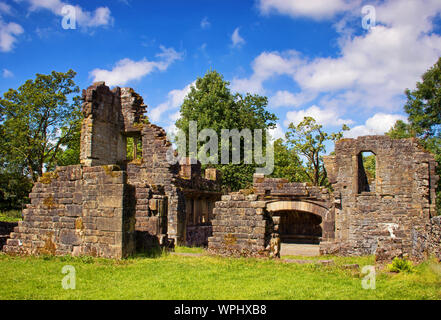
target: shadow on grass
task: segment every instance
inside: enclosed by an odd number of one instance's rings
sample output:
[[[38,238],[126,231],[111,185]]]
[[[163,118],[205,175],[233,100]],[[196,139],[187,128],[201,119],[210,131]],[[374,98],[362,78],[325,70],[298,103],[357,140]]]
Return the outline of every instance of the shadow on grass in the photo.
[[[153,247],[151,248],[145,249],[141,252],[137,252],[134,256],[128,258],[128,259],[147,258],[151,259],[160,258],[169,255],[171,249],[158,247]]]

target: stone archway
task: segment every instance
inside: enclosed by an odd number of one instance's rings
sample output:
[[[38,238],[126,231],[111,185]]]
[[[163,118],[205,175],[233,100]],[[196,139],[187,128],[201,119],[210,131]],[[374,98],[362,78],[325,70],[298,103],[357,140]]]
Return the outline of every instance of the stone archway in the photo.
[[[327,218],[328,209],[313,202],[301,201],[275,201],[267,204],[266,210],[270,212],[272,217],[278,217],[279,225],[278,230],[282,243],[282,255],[318,255],[319,251],[318,246],[325,231],[323,227],[324,223]]]
[[[303,201],[274,201],[267,204],[266,208],[268,212],[283,211],[299,211],[311,213],[320,216],[325,221],[328,211],[328,209],[322,206],[315,203]]]

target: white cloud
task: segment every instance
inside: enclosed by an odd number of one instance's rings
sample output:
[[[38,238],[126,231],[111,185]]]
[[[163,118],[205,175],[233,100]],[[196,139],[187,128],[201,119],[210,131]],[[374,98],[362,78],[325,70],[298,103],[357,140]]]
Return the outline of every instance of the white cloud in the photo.
[[[12,11],[11,6],[3,2],[0,2],[0,13],[8,14],[12,14]]]
[[[181,115],[180,111],[177,111],[177,112],[170,114],[169,117],[170,121],[175,122],[181,117]]]
[[[338,99],[344,106],[353,105],[371,108],[382,108],[388,110],[396,110],[401,107],[403,89],[414,87],[417,80],[429,67],[433,65],[441,54],[441,37],[434,33],[430,33],[433,29],[433,18],[441,12],[441,2],[430,0],[424,1],[388,1],[376,6],[377,22],[382,24],[359,36],[347,37],[341,37],[340,42],[341,48],[339,58],[321,58],[315,59],[300,67],[293,76],[303,90],[335,93],[334,99]]]
[[[14,75],[11,71],[7,69],[3,69],[2,72],[3,79],[4,78],[10,78],[14,77]]]
[[[182,58],[182,53],[177,52],[172,48],[165,48],[161,46],[162,53],[155,55],[161,60],[157,61],[150,61],[145,58],[139,61],[134,61],[127,58],[118,61],[112,70],[97,69],[91,70],[90,75],[94,78],[93,82],[100,81],[105,81],[107,85],[111,86],[124,85],[130,81],[134,80],[138,80],[151,73],[157,70],[164,71],[175,61]]]
[[[275,11],[280,14],[288,15],[292,17],[309,17],[317,20],[332,17],[337,14],[354,8],[360,4],[361,0],[259,0],[258,6],[262,14],[267,14]]]
[[[208,19],[207,17],[204,17],[201,22],[200,25],[202,29],[206,29],[210,27],[211,25],[211,24]]]
[[[277,123],[275,128],[271,129],[268,130],[270,135],[272,139],[272,141],[274,141],[281,138],[281,139],[285,139],[285,133],[282,128],[280,124],[278,123]]]
[[[171,124],[170,124],[164,128],[166,132],[168,140],[171,141],[173,141],[173,137],[177,135],[179,131],[178,130],[178,129],[174,123],[173,123]],[[173,143],[173,146],[176,150],[176,147]]]
[[[434,64],[441,53],[441,37],[435,34],[422,34],[408,28],[378,26],[366,35],[355,37],[346,41],[341,50],[341,58],[324,58],[316,59],[298,69],[293,77],[303,90],[336,93],[340,90],[347,90],[351,92],[349,96],[355,100],[346,102],[356,103],[368,107],[379,107],[391,110],[398,108],[400,101],[396,100],[404,91],[404,89],[414,87],[421,74]],[[348,91],[343,94],[337,94],[336,97],[343,98],[348,97]]]
[[[233,90],[241,92],[247,92],[259,94],[265,93],[263,86],[264,82],[272,77],[287,74],[293,74],[298,66],[303,62],[299,57],[298,52],[291,50],[282,53],[276,52],[264,52],[254,59],[252,63],[253,75],[249,78],[240,79],[234,78],[231,84]]]
[[[401,120],[407,122],[406,118],[402,115],[394,114],[376,113],[375,115],[366,120],[365,124],[357,126],[348,131],[344,133],[344,136],[348,138],[355,138],[359,136],[370,135],[381,135],[389,131],[396,121]]]
[[[187,94],[191,91],[191,87],[195,85],[195,81],[182,89],[176,89],[169,92],[167,96],[167,100],[151,110],[149,114],[150,121],[156,122],[160,120],[163,113],[167,111],[175,109],[181,106]],[[180,115],[179,110],[169,116],[169,120],[174,122],[178,119]]]
[[[0,51],[7,52],[11,51],[14,47],[14,43],[15,44],[17,40],[17,36],[18,36],[24,32],[24,29],[18,24],[13,22],[7,23],[3,21],[0,16]]]
[[[287,128],[291,122],[296,125],[303,121],[304,117],[311,117],[315,119],[317,123],[325,126],[327,125],[334,126],[346,124],[348,125],[353,123],[353,121],[348,119],[341,119],[336,111],[331,109],[322,109],[315,105],[314,105],[309,108],[304,110],[291,111],[287,113],[284,123]]]
[[[234,91],[243,92],[247,92],[255,94],[263,94],[264,90],[262,85],[262,81],[259,80],[254,77],[253,77],[249,79],[241,79],[235,78],[232,80],[231,87]]]
[[[298,107],[314,99],[317,96],[313,93],[302,92],[295,94],[285,90],[278,90],[275,95],[270,98],[269,103],[269,107]]]
[[[96,27],[109,25],[113,23],[113,18],[112,18],[110,9],[107,7],[99,7],[93,12],[83,10],[79,5],[74,6],[75,10],[76,21],[78,25],[84,28],[91,27]],[[35,11],[40,9],[44,9],[49,10],[56,15],[63,16],[62,11],[63,7],[70,4],[57,0],[26,0],[31,4],[30,10]]]
[[[328,17],[323,13],[315,13],[309,9],[321,3],[325,7],[329,17],[339,12],[343,14],[339,23],[332,22],[339,35],[337,52],[332,56],[311,59],[298,53],[288,57],[286,52],[264,52],[255,58],[252,64],[253,73],[247,78],[234,78],[231,85],[239,91],[250,91],[254,93],[266,94],[265,81],[274,77],[287,76],[293,78],[293,90],[277,91],[270,99],[270,107],[287,106],[304,109],[288,113],[286,122],[301,119],[309,111],[319,122],[331,124],[340,124],[339,117],[350,112],[350,118],[358,117],[362,114],[380,114],[388,120],[387,114],[392,114],[396,117],[395,113],[401,110],[406,97],[402,94],[406,88],[413,89],[423,73],[435,63],[441,55],[441,36],[434,32],[434,18],[441,14],[441,0],[405,1],[388,0],[376,3],[377,23],[376,27],[367,31],[361,29],[361,2],[350,11],[346,8],[335,10],[333,5],[340,1],[292,1],[260,0],[262,12],[271,12],[275,10],[293,17],[304,16],[315,18]],[[364,125],[357,128],[358,131],[384,133],[383,128],[375,128]],[[333,110],[338,110],[333,122],[329,114]],[[322,110],[316,106],[307,106],[312,101],[321,106]],[[318,113],[318,110],[329,113],[327,117]],[[270,61],[279,61],[279,63],[267,63]],[[355,34],[353,30],[362,31]]]
[[[245,40],[240,36],[239,31],[240,28],[239,27],[235,29],[231,37],[233,47],[237,47],[243,45],[245,42]]]

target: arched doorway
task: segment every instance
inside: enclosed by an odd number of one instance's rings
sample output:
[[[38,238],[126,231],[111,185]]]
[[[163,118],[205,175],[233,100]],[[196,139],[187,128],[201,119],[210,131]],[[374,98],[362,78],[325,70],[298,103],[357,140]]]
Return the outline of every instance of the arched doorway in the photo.
[[[314,244],[318,245],[322,236],[322,226],[321,228],[322,219],[320,216],[307,212],[292,210],[287,211],[280,211],[274,212],[274,216],[280,216],[279,232],[282,243],[305,244]]]
[[[281,255],[319,255],[319,245],[323,235],[323,231],[324,219],[326,218],[328,210],[321,206],[311,202],[301,201],[277,201],[267,204],[267,210],[273,215],[273,220],[278,221],[278,231],[282,244]]]

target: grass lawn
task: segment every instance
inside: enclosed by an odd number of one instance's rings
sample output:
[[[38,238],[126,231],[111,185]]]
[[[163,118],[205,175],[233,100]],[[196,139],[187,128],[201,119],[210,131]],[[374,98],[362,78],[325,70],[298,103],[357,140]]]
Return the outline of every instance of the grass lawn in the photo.
[[[441,299],[441,265],[432,261],[428,261],[418,266],[415,272],[410,274],[401,273],[393,274],[377,270],[376,290],[362,290],[361,282],[364,276],[357,270],[345,269],[342,265],[356,263],[361,267],[374,264],[374,257],[343,258],[339,257],[320,257],[320,259],[333,259],[336,264],[328,266],[313,264],[294,264],[271,260],[245,259],[235,259],[206,256],[195,257],[191,256],[164,255],[154,258],[139,257],[118,261],[104,259],[61,257],[12,257],[0,253],[0,299],[183,299],[209,300],[214,299],[410,299]],[[61,271],[64,265],[74,266],[76,270],[76,290],[64,290],[61,285],[64,275]],[[177,252],[190,253],[201,253],[200,249],[178,248]],[[292,258],[305,259],[304,257],[289,257]]]

